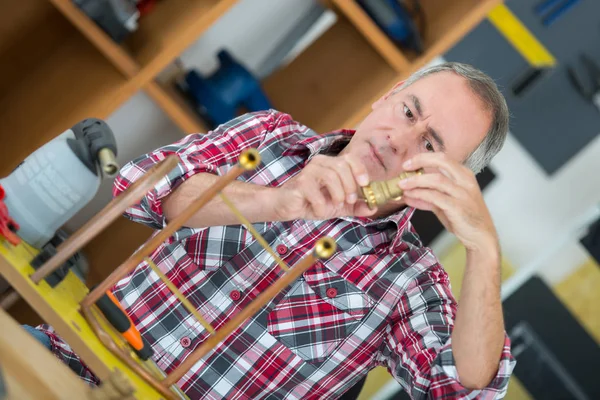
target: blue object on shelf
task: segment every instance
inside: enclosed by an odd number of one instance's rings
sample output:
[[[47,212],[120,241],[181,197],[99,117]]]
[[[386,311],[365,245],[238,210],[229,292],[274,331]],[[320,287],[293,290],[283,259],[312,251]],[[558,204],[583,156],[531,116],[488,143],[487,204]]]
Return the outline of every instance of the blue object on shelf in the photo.
[[[225,50],[221,50],[218,54],[220,67],[211,77],[204,77],[195,70],[190,70],[185,76],[185,86],[179,88],[185,91],[194,103],[197,111],[210,127],[211,129],[236,117],[239,109],[243,107],[249,112],[263,110],[272,108],[271,104],[261,88],[260,83],[244,66],[239,63]]]
[[[545,26],[549,26],[556,21],[563,15],[579,2],[579,0],[546,0],[534,7],[534,11],[536,15],[542,18],[542,24]]]
[[[397,0],[358,0],[358,2],[366,12],[385,33],[394,41],[405,48],[413,50],[419,54],[423,53],[423,45],[422,40],[416,25],[411,15],[405,7]]]

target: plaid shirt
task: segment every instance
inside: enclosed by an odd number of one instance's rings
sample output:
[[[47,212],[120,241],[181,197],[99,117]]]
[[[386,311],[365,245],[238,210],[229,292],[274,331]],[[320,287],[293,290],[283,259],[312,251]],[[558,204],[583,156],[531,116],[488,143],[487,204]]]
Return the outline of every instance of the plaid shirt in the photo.
[[[384,219],[344,218],[327,220],[256,223],[255,227],[290,267],[311,252],[317,239],[327,235],[335,238],[339,249],[330,259],[318,262],[195,365],[177,384],[192,399],[285,399],[332,399],[338,397],[375,367],[384,365],[413,398],[495,398],[504,396],[515,363],[507,336],[496,375],[487,389],[475,391],[461,386],[452,354],[451,334],[456,311],[456,302],[451,293],[448,276],[430,250],[422,246],[409,221],[413,210],[408,208]],[[320,135],[293,120],[289,115],[270,110],[241,116],[205,135],[195,133],[124,165],[115,184],[115,196],[126,189],[147,170],[171,153],[177,155],[181,162],[140,203],[127,211],[127,217],[157,229],[166,226],[161,200],[187,179],[197,173],[225,174],[236,162],[242,150],[253,147],[260,151],[262,162],[256,170],[245,172],[238,180],[259,185],[279,186],[295,175],[316,153],[337,154],[354,132],[346,130]],[[199,229],[183,228],[154,251],[151,258],[211,324],[217,330],[283,274],[272,258],[240,224]],[[210,335],[185,309],[145,262],[115,286],[114,291],[134,322],[155,350],[154,361],[169,373]],[[65,357],[65,347],[54,334],[52,338]]]

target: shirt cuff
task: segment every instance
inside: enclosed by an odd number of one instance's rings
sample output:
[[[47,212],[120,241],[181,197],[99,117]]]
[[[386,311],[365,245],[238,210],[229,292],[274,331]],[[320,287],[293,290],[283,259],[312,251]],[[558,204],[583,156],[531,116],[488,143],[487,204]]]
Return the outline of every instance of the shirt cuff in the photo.
[[[196,160],[192,162],[183,158],[178,154],[174,154],[178,159],[177,166],[161,179],[155,185],[141,200],[138,204],[131,207],[126,210],[125,215],[133,221],[152,225],[156,229],[163,229],[167,224],[163,209],[163,200],[174,191],[185,181],[194,175],[201,173],[217,173],[216,167],[210,164]],[[134,182],[147,172],[157,161],[152,160],[153,164],[147,166],[146,163],[150,160],[146,159],[139,163],[132,161],[121,170],[121,175],[126,176],[130,183]]]
[[[451,394],[456,395],[467,392],[471,395],[477,395],[477,398],[486,399],[504,398],[508,387],[509,379],[516,364],[516,361],[511,353],[511,341],[505,332],[505,337],[504,344],[496,375],[487,387],[481,390],[474,390],[467,388],[461,384],[451,347],[451,337],[440,349],[438,355],[432,367],[431,373],[432,377],[443,376],[443,392],[439,395],[446,395]],[[436,388],[432,387],[434,394]]]

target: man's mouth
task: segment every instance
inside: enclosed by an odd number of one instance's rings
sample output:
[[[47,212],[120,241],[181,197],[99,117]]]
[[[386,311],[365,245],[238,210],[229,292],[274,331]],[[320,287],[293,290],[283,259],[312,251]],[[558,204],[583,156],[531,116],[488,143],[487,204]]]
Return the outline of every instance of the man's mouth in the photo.
[[[382,167],[383,169],[387,171],[387,169],[384,163],[382,158],[376,149],[377,148],[370,143],[369,144],[370,148],[373,158],[377,160]]]

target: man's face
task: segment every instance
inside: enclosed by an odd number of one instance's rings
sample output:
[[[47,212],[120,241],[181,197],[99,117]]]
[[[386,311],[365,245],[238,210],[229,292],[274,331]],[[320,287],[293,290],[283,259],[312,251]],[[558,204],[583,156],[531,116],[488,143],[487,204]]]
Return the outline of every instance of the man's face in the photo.
[[[402,166],[403,162],[422,152],[443,152],[456,161],[464,162],[468,156],[482,141],[491,124],[491,113],[484,108],[483,102],[472,92],[464,78],[449,72],[440,72],[425,77],[397,93],[385,96],[372,105],[373,110],[363,121],[343,153],[363,162],[368,172],[371,181],[388,179],[398,175],[403,171]]]

